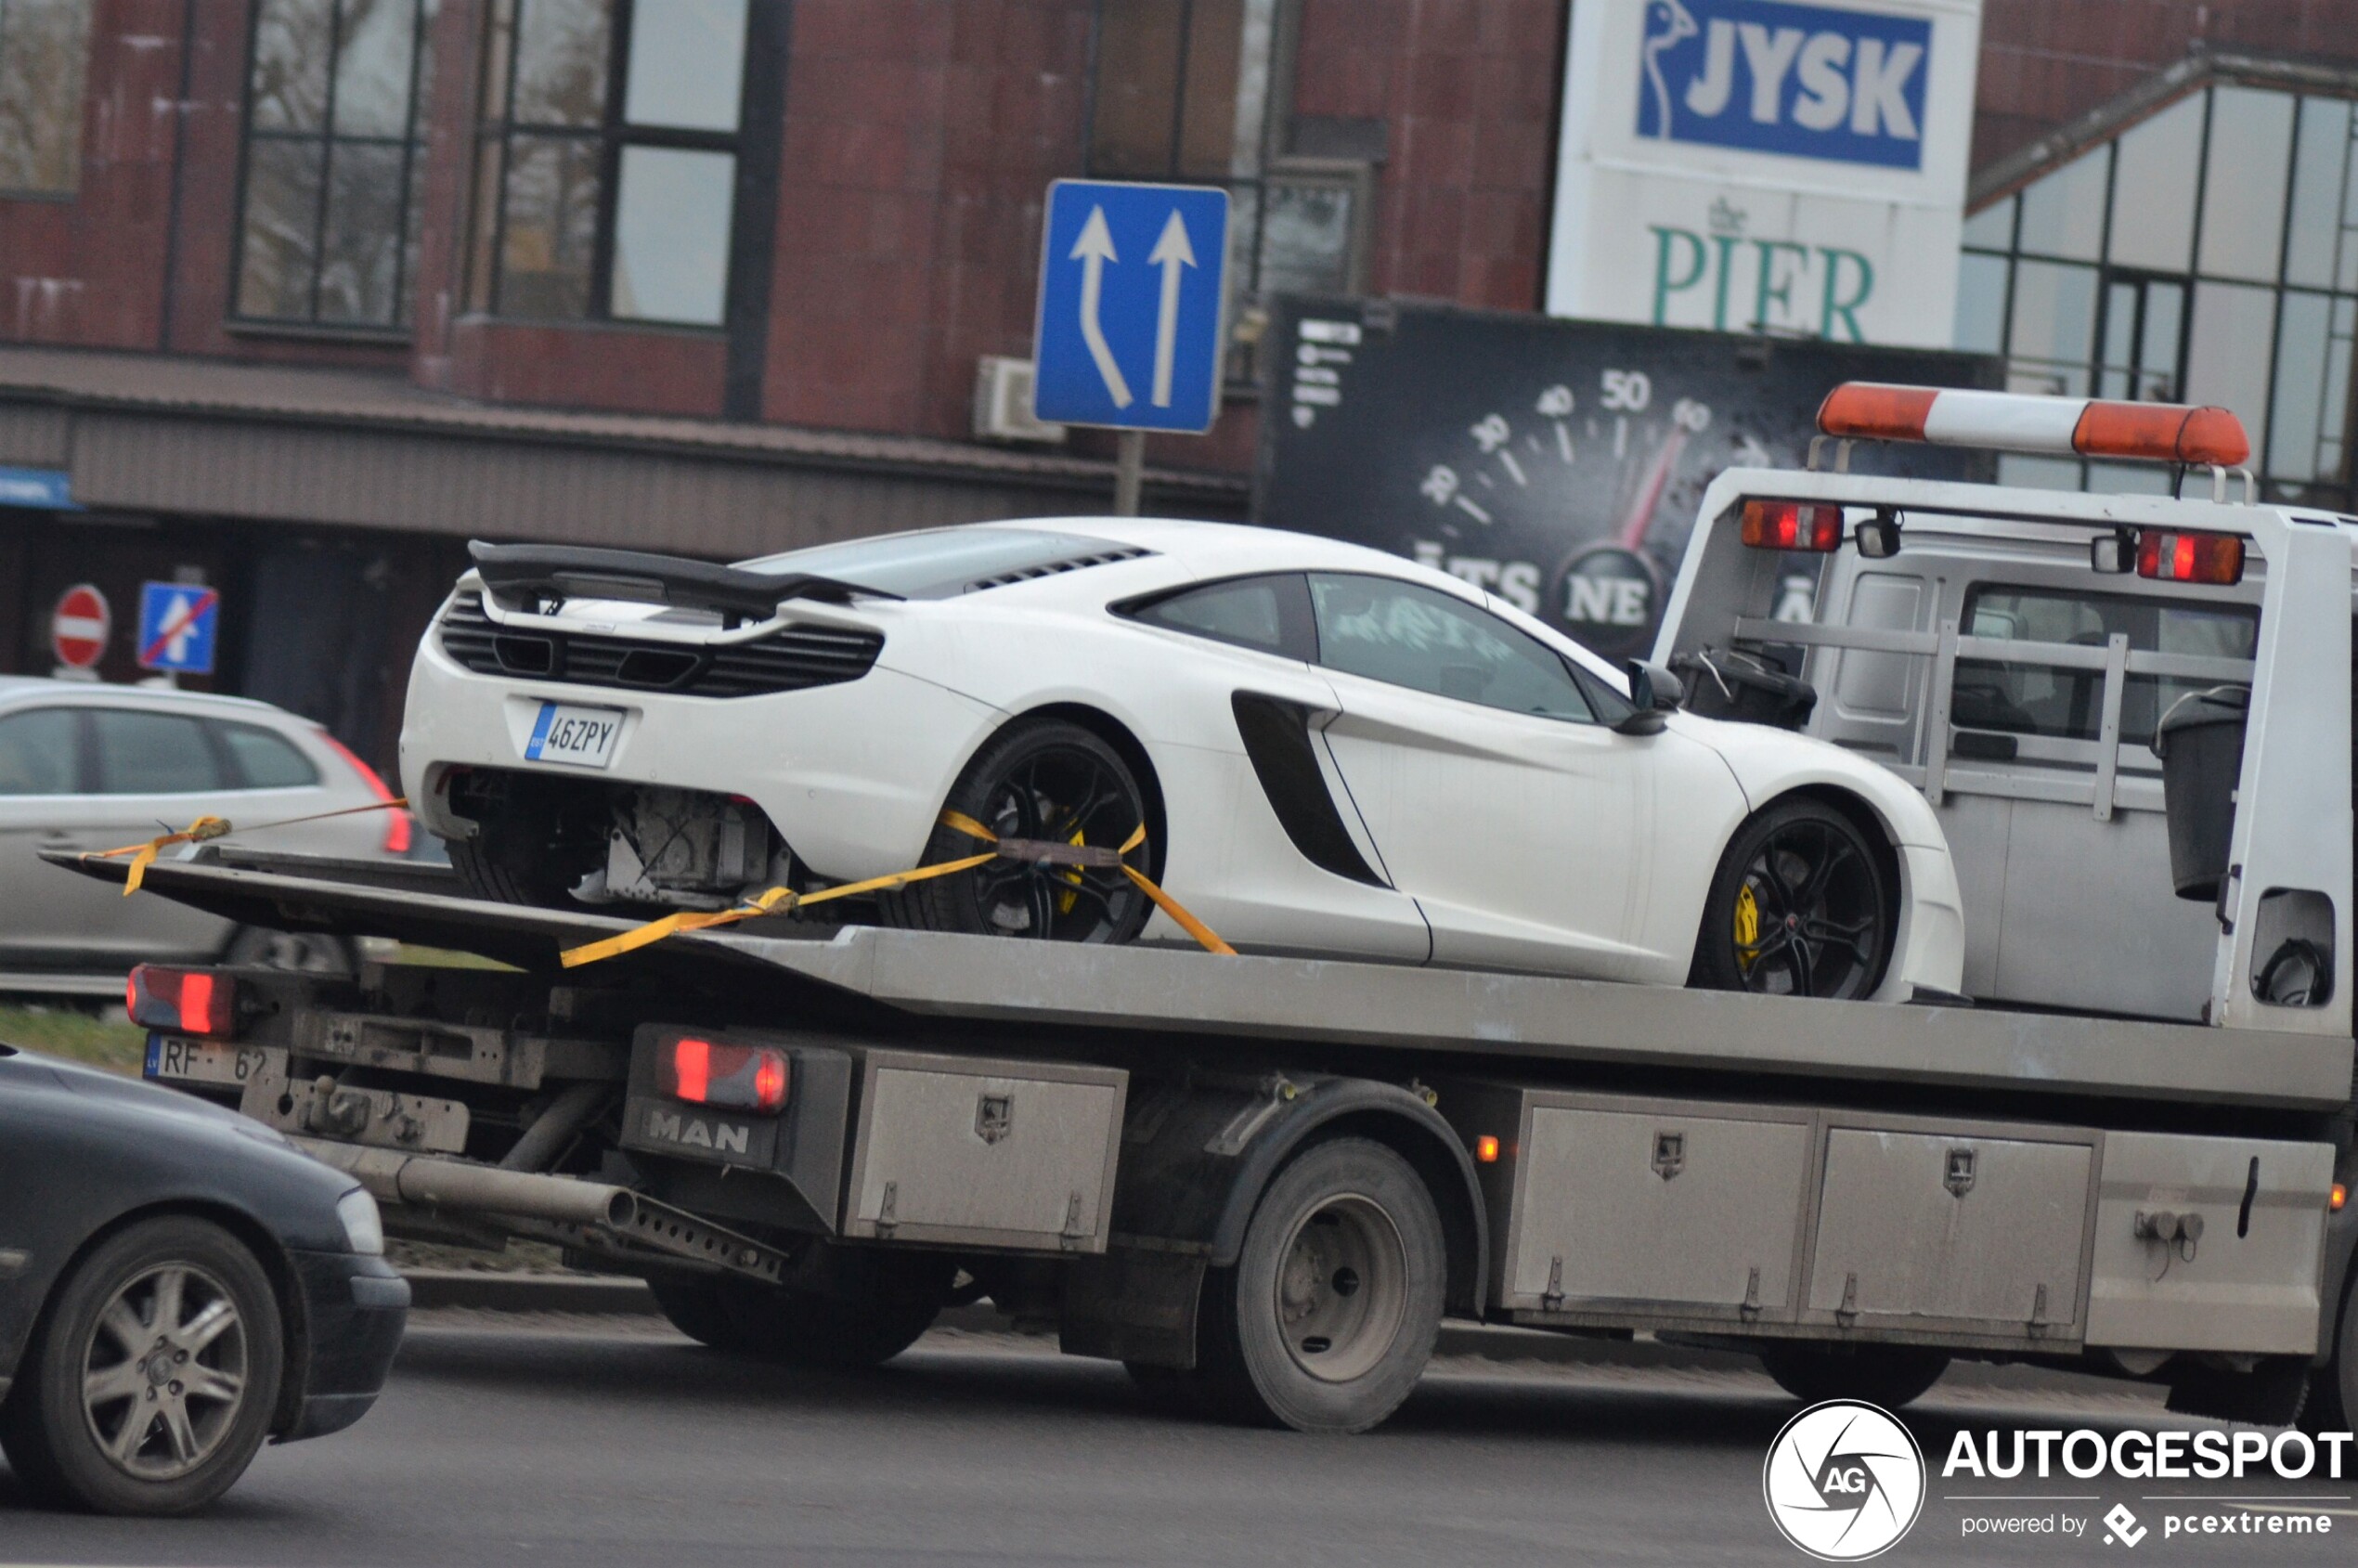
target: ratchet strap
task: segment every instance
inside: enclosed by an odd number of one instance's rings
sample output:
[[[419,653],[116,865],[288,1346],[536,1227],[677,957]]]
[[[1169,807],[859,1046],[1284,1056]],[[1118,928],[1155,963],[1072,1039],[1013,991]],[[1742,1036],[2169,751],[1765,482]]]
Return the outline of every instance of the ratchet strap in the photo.
[[[946,809],[939,820],[941,824],[992,846],[983,852],[903,872],[845,884],[805,894],[779,886],[720,911],[675,913],[613,937],[561,952],[563,967],[577,967],[633,951],[681,932],[705,930],[753,918],[784,914],[833,900],[899,888],[919,882],[957,874],[1000,859],[1082,869],[1119,870],[1208,951],[1231,955],[1236,951],[1123,858],[1147,841],[1144,826],[1137,828],[1119,850],[1047,841],[1004,839],[971,817]]]
[[[127,897],[142,889],[145,872],[162,849],[180,844],[195,844],[222,838],[233,833],[246,834],[389,809],[406,809],[406,798],[393,798],[359,806],[237,828],[226,818],[201,814],[186,828],[139,843],[100,851],[86,852],[82,859],[106,860],[129,855],[133,857],[122,895]]]

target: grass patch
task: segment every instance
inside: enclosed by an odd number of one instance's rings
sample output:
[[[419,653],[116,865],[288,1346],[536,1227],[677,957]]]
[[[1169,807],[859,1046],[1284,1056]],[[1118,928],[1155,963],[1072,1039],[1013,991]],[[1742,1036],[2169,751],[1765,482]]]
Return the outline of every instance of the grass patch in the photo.
[[[83,1062],[129,1076],[139,1076],[144,1062],[146,1031],[124,1018],[119,1006],[100,1011],[69,1005],[0,1005],[0,1041],[41,1053]]]

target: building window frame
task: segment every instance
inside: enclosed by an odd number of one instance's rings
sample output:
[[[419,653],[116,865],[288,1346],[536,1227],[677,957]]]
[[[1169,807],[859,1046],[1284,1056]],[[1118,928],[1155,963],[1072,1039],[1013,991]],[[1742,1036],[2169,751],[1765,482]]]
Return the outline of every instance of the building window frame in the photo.
[[[636,123],[628,119],[631,39],[640,0],[609,0],[602,99],[597,124],[564,125],[513,119],[525,9],[535,0],[490,0],[485,7],[485,38],[505,30],[506,47],[484,47],[474,124],[470,139],[470,242],[464,278],[466,314],[509,324],[563,327],[597,326],[723,336],[743,309],[740,275],[747,261],[742,241],[748,214],[746,170],[759,151],[753,118],[770,97],[759,91],[758,57],[769,32],[758,11],[772,0],[749,0],[741,56],[735,127],[723,131]],[[702,321],[618,313],[612,308],[623,160],[632,148],[726,155],[732,160],[730,209],[719,292],[720,320]],[[508,292],[509,187],[518,140],[563,141],[595,146],[598,187],[584,309],[577,314],[517,311]],[[503,68],[503,79],[495,84],[487,77]]]
[[[1224,395],[1248,399],[1258,391],[1257,346],[1267,319],[1264,276],[1271,263],[1269,217],[1273,195],[1328,192],[1348,203],[1339,292],[1356,295],[1367,288],[1372,245],[1377,163],[1363,159],[1302,155],[1292,151],[1293,80],[1299,58],[1302,0],[1265,0],[1266,55],[1256,61],[1241,45],[1238,51],[1239,81],[1260,67],[1261,122],[1250,166],[1216,174],[1185,166],[1189,67],[1196,49],[1199,0],[1163,0],[1177,9],[1177,31],[1167,154],[1160,167],[1107,160],[1100,154],[1100,108],[1105,87],[1107,10],[1124,0],[1096,0],[1093,19],[1082,161],[1089,178],[1150,179],[1163,183],[1225,188],[1233,201],[1225,308],[1232,338],[1224,375]],[[1254,0],[1247,0],[1240,15],[1249,18]]]
[[[2261,391],[2257,406],[2235,408],[2255,437],[2250,465],[2267,499],[2358,512],[2358,94],[2286,82],[2213,77],[2146,110],[2106,138],[1992,194],[1969,210],[1963,258],[2002,264],[2005,273],[1994,299],[1997,333],[1993,350],[2007,360],[2009,388],[2028,392],[2162,401],[2217,400],[2212,388],[2187,384],[2198,376],[2196,334],[2203,294],[2267,293],[2265,348],[2241,368]],[[2214,222],[2209,177],[2221,91],[2270,94],[2290,100],[2283,188],[2273,216],[2274,262],[2265,278],[2206,264],[2205,230]],[[2199,127],[2193,145],[2192,201],[2183,266],[2115,258],[2117,196],[2125,137],[2197,98]],[[2342,219],[2326,283],[2293,275],[2305,127],[2320,112],[2347,124],[2337,192]],[[2089,159],[2104,160],[2092,253],[2026,242],[2029,194]],[[2091,287],[2086,353],[2057,357],[2020,340],[2026,284],[2067,279],[2084,279]],[[2009,457],[2001,460],[2001,480],[2077,488],[2153,488],[2166,476],[2093,460]],[[2303,399],[2287,398],[2286,348],[2293,308],[2313,313],[2326,325],[2317,382]],[[2306,457],[2280,456],[2288,435],[2280,421],[2303,407],[2314,410],[2288,434],[2310,443]],[[1960,347],[1991,347],[1985,338],[1964,343],[1965,302],[1961,294]],[[2273,179],[2277,170],[2245,171],[2237,173]]]
[[[416,273],[422,222],[421,184],[424,175],[429,107],[424,101],[438,0],[403,0],[413,9],[403,134],[339,132],[335,123],[345,8],[344,0],[320,0],[328,19],[327,59],[319,126],[312,131],[260,126],[255,122],[255,58],[269,0],[257,0],[249,9],[240,97],[240,140],[234,187],[235,223],[224,326],[238,334],[310,336],[407,343],[412,336]],[[320,317],[335,154],[340,147],[383,148],[399,147],[398,199],[401,228],[395,246],[391,318],[382,321]],[[257,143],[317,146],[317,196],[311,220],[306,314],[297,316],[251,313],[241,300],[252,227],[249,221],[253,151]]]

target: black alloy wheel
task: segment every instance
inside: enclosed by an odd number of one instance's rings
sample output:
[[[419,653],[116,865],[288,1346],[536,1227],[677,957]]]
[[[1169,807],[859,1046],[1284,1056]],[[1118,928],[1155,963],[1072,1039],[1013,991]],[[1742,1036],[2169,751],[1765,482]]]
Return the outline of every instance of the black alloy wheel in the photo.
[[[1000,839],[1119,852],[1147,822],[1144,793],[1131,767],[1113,747],[1088,729],[1057,719],[1017,721],[986,743],[961,775],[944,809],[986,827]],[[1087,943],[1121,943],[1134,940],[1151,912],[1151,902],[1116,864],[1076,866],[1038,860],[1000,858],[952,875],[919,883],[879,901],[887,922],[919,928]],[[921,863],[933,864],[982,853],[990,844],[947,824],[936,826]],[[1129,855],[1128,863],[1146,869],[1146,846]]]
[[[1814,799],[1793,799],[1772,805],[1742,826],[1723,857],[1706,907],[1691,982],[1714,989],[1829,999],[1870,996],[1881,983],[1893,949],[1898,898],[1884,851],[1846,814]]]

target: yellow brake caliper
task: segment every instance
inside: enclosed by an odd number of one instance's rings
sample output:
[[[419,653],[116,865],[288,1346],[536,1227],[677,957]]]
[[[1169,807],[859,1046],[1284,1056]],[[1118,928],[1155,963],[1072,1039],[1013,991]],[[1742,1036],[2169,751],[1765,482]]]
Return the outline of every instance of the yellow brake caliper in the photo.
[[[1759,923],[1757,904],[1752,888],[1747,884],[1740,887],[1734,908],[1733,931],[1739,965],[1748,970],[1759,946]]]

